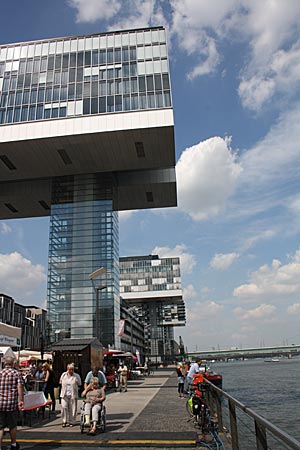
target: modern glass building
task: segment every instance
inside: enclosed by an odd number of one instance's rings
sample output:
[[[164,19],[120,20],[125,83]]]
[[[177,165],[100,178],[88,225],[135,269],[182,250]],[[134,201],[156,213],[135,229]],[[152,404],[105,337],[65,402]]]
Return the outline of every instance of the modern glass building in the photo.
[[[186,321],[185,308],[185,304],[182,295],[180,268],[180,260],[178,257],[174,258],[161,258],[157,255],[144,256],[120,257],[120,295],[124,299],[131,305],[137,307],[137,311],[139,316],[145,324],[146,336],[146,345],[148,355],[157,356],[164,358],[168,355],[174,355],[174,326],[184,326]]]
[[[122,210],[176,206],[175,152],[174,147],[174,125],[167,54],[166,32],[162,27],[150,28],[0,45],[0,219],[43,216],[50,215],[48,295],[48,311],[52,327],[50,337],[52,341],[64,337],[98,337],[104,345],[119,346],[117,331],[120,313],[119,300],[118,218],[117,211]],[[106,271],[93,288],[89,275],[102,266]]]

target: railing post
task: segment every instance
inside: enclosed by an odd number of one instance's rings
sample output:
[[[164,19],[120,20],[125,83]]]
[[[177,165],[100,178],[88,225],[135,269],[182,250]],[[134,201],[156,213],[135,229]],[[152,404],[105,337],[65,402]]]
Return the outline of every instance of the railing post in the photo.
[[[220,430],[223,430],[223,424],[222,411],[222,407],[221,403],[222,399],[221,395],[217,392],[216,397],[216,405],[218,421],[218,425]]]
[[[268,450],[267,441],[267,439],[265,427],[256,420],[255,419],[255,423],[256,441],[256,445],[257,450]]]
[[[232,443],[232,449],[235,450],[239,450],[238,435],[237,423],[236,416],[236,411],[235,404],[230,400],[228,400],[229,408],[230,428],[231,437]]]

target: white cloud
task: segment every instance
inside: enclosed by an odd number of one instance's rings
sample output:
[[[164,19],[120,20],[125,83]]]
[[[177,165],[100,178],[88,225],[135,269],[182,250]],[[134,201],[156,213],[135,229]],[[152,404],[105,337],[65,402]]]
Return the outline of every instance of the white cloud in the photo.
[[[130,219],[135,215],[137,211],[135,210],[127,210],[125,211],[119,211],[119,218],[121,222],[124,222]]]
[[[196,264],[195,256],[187,252],[187,247],[183,244],[179,244],[181,245],[177,245],[172,249],[168,247],[160,247],[158,246],[153,249],[151,253],[154,254],[158,254],[161,258],[168,257],[180,257],[180,265],[181,273],[187,274],[191,274]]]
[[[225,270],[229,268],[239,257],[240,255],[237,253],[229,253],[227,254],[217,254],[211,259],[210,264],[211,267],[218,270]]]
[[[258,320],[272,320],[277,308],[273,305],[267,304],[261,304],[261,305],[253,309],[251,309],[247,310],[241,307],[236,308],[235,307],[234,312],[237,317],[242,320],[253,320],[251,319]]]
[[[112,18],[118,13],[121,8],[121,0],[68,0],[69,5],[77,10],[76,21],[80,23],[83,22],[88,22],[93,23],[97,21],[102,19],[107,20]]]
[[[16,252],[8,254],[0,254],[0,281],[1,291],[6,294],[15,298],[26,297],[30,296],[33,292],[39,288],[41,284],[45,282],[46,280],[45,268],[39,264],[33,265],[31,261],[25,258],[20,254]]]
[[[12,232],[12,228],[7,224],[4,222],[3,221],[0,225],[0,230],[1,234],[8,234],[8,233]]]
[[[188,285],[188,286],[183,289],[183,297],[185,301],[190,299],[195,298],[197,297],[197,293],[193,285],[191,284]]]
[[[193,322],[195,327],[199,326],[199,321],[205,319],[212,318],[214,319],[222,313],[224,309],[223,305],[211,300],[206,301],[202,302],[199,301],[190,303],[188,313],[189,321]]]
[[[299,303],[295,303],[293,304],[289,306],[288,306],[287,310],[288,314],[292,315],[296,314],[300,314],[300,305]]]
[[[272,262],[271,266],[263,265],[256,271],[252,273],[248,284],[244,284],[234,289],[233,295],[239,298],[255,300],[264,298],[265,299],[272,299],[273,301],[277,299],[286,299],[287,296],[299,296],[300,292],[300,252],[298,249],[295,254],[291,258],[291,262],[284,265],[278,260],[274,259]]]
[[[242,170],[240,165],[236,162],[235,157],[230,147],[230,140],[218,137],[214,137],[187,149],[182,153],[176,167],[178,190],[178,199],[179,209],[190,215],[196,221],[206,220],[219,214],[224,208],[227,200],[233,192]]]

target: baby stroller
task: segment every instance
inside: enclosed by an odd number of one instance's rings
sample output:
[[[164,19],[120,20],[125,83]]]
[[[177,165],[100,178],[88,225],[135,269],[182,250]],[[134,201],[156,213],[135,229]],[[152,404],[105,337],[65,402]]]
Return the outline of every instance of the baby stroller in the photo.
[[[101,409],[98,414],[97,431],[104,433],[106,429],[106,408],[103,402],[101,406]],[[85,424],[85,401],[83,401],[80,411],[80,430],[82,434],[86,430],[88,433],[89,429]],[[92,422],[92,417],[90,417],[90,421]]]

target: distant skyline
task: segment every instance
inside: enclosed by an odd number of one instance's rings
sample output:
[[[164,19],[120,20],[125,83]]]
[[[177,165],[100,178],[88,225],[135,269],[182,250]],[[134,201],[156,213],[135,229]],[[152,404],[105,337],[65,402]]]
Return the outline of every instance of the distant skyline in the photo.
[[[1,15],[0,44],[4,43],[162,25],[168,30],[169,54],[175,124],[178,207],[160,210],[131,211],[120,213],[120,256],[157,254],[161,257],[177,256],[181,257],[182,281],[187,311],[187,327],[176,329],[176,336],[181,335],[189,351],[217,348],[273,346],[300,342],[300,148],[300,2],[296,0],[221,0],[202,1],[184,0],[56,0],[49,2],[12,0],[2,4]],[[49,218],[0,221],[0,292],[11,296],[19,303],[46,307]]]

